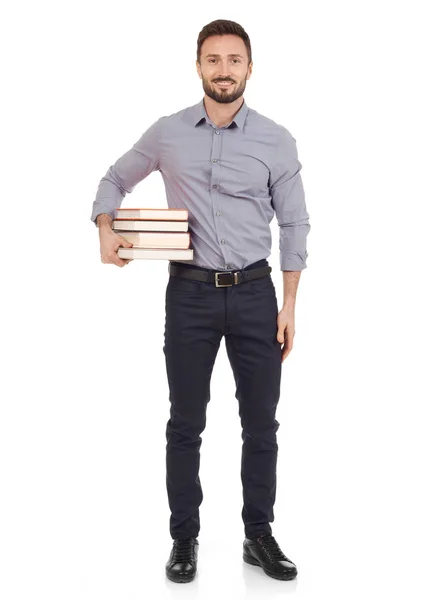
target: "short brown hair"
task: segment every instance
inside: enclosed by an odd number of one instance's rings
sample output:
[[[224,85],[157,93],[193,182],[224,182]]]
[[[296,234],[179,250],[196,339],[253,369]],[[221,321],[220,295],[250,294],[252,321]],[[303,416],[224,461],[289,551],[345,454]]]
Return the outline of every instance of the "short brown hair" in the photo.
[[[200,64],[201,49],[202,45],[209,36],[230,34],[240,36],[245,44],[249,58],[248,63],[250,64],[252,60],[251,46],[250,39],[248,35],[242,26],[235,22],[230,20],[216,20],[204,26],[199,34],[197,42],[197,60]]]

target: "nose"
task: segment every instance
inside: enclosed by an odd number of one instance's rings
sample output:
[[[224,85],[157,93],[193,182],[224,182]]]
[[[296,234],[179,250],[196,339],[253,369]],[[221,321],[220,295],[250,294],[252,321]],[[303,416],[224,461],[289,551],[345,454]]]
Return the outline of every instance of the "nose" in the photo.
[[[227,62],[226,61],[221,64],[221,66],[219,70],[219,75],[216,77],[221,80],[227,80],[227,79],[231,80],[230,71],[231,71]]]

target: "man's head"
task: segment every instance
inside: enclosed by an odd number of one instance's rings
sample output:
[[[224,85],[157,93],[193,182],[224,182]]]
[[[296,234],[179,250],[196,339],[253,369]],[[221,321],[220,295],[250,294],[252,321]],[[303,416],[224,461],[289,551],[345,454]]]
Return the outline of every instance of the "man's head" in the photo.
[[[197,58],[196,65],[198,74],[202,81],[205,94],[219,103],[232,103],[244,94],[246,82],[251,76],[252,68],[251,46],[249,37],[243,28],[236,22],[227,20],[216,20],[205,26],[199,34],[197,44]],[[226,86],[220,86],[217,82],[231,82]]]

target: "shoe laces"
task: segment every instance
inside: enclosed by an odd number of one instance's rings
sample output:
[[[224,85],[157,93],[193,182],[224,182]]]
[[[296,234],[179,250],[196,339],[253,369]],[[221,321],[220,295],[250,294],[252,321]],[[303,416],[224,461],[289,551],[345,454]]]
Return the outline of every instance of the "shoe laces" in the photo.
[[[262,536],[258,537],[257,540],[262,548],[270,559],[271,561],[278,560],[288,560],[280,548],[278,544],[273,535],[269,534]]]
[[[191,561],[194,557],[194,542],[193,538],[189,538],[185,539],[175,539],[173,543],[173,560],[176,562],[187,562]]]

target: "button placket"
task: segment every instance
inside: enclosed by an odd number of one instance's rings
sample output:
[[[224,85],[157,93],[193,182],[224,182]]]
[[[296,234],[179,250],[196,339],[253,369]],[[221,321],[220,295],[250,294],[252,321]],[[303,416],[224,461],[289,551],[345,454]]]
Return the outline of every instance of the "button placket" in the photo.
[[[216,129],[214,131],[212,143],[212,157],[211,193],[212,203],[215,214],[218,217],[222,216],[222,212],[216,209],[221,207],[217,207],[217,201],[220,197],[215,192],[220,191],[220,182],[219,180],[220,166],[219,162],[221,155],[223,140],[223,136],[217,137],[221,132]],[[226,240],[223,236],[222,225],[222,220],[216,219],[216,229],[217,237],[220,243],[220,247],[223,248],[227,244]],[[222,254],[225,264],[227,261],[223,251]]]

